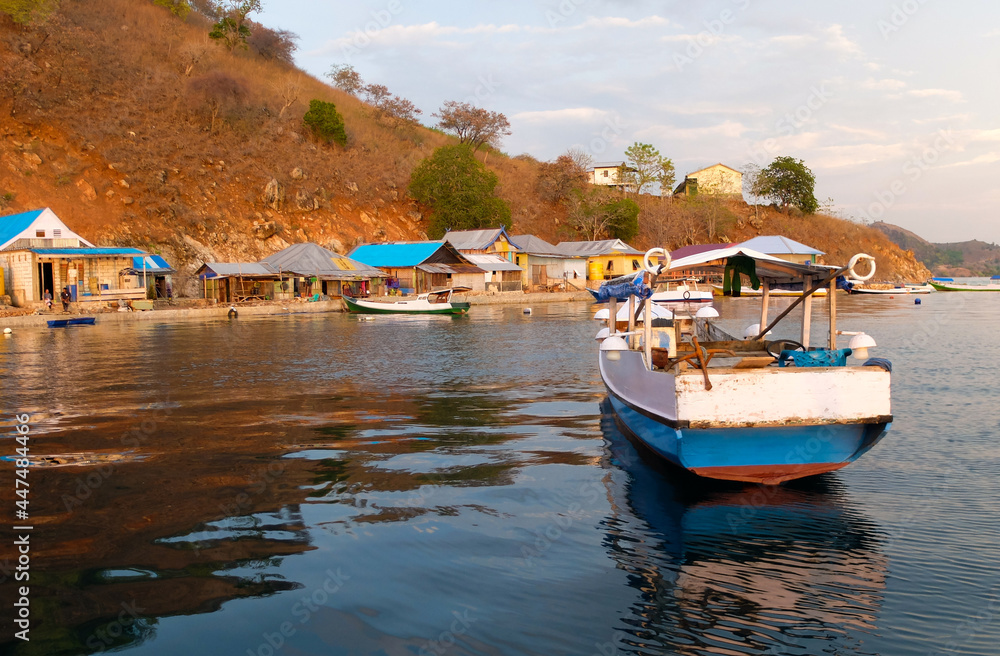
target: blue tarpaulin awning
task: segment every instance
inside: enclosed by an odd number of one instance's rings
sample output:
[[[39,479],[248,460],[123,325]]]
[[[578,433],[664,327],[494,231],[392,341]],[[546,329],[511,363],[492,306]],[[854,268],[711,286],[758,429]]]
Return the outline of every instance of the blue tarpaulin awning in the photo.
[[[171,266],[161,257],[157,255],[148,255],[146,256],[136,256],[132,257],[133,263],[132,269],[139,273],[144,271],[148,274],[164,274],[174,272]]]

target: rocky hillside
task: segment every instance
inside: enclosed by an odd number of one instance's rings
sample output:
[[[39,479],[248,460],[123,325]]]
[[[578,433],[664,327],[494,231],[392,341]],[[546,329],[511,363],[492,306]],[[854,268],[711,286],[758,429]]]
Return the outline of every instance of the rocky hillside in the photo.
[[[1000,274],[1000,246],[978,240],[948,243],[932,243],[901,227],[883,222],[876,222],[872,226],[885,234],[900,248],[911,251],[918,260],[933,271],[935,275],[950,276],[990,276]]]
[[[0,214],[49,206],[76,230],[97,244],[142,247],[162,254],[182,271],[174,287],[183,292],[193,270],[205,260],[256,260],[292,243],[309,240],[344,253],[360,242],[425,238],[426,212],[405,194],[412,167],[453,138],[416,124],[386,124],[367,105],[281,61],[240,49],[231,52],[207,38],[212,21],[194,11],[183,20],[145,0],[104,0],[94,3],[64,1],[59,11],[43,23],[21,27],[0,14]],[[635,246],[666,246],[779,233],[815,246],[839,261],[861,249],[880,257],[880,275],[890,279],[920,279],[925,270],[877,231],[827,217],[794,217],[733,202],[725,206],[645,197]],[[491,151],[486,163],[500,178],[499,194],[512,206],[515,233],[532,233],[552,241],[575,238],[566,204],[539,193],[540,162],[527,155],[512,157]],[[311,98],[335,103],[344,118],[349,139],[345,147],[317,143],[303,128],[302,119]]]

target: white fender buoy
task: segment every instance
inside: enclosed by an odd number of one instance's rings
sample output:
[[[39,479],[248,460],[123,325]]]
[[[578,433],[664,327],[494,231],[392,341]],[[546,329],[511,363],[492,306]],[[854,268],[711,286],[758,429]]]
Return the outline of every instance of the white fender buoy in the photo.
[[[866,281],[872,278],[876,271],[876,263],[875,258],[867,254],[859,253],[852,257],[848,266],[848,275],[851,279],[862,282]],[[870,261],[871,267],[869,273],[864,276],[857,274],[854,268],[858,262],[863,259]]]
[[[644,254],[643,262],[645,270],[653,275],[657,275],[670,267],[671,261],[669,254],[665,249],[656,247],[649,250]],[[656,255],[660,260],[659,265],[653,265],[650,258]]]
[[[523,314],[527,315],[531,315],[532,313],[532,309],[530,308],[524,308],[523,310]]]

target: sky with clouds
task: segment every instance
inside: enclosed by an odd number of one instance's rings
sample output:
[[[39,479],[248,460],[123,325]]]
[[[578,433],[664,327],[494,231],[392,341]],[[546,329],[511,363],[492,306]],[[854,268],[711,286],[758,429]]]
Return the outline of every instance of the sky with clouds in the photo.
[[[990,0],[949,3],[942,0],[840,0],[834,3],[785,0],[557,0],[533,2],[525,0],[366,0],[348,3],[325,0],[265,0],[260,22],[299,34],[298,65],[319,78],[335,64],[351,64],[367,82],[378,82],[422,108],[424,124],[445,100],[466,100],[508,116],[514,133],[503,142],[505,152],[550,160],[572,147],[583,148],[597,161],[616,161],[633,141],[651,143],[674,162],[678,177],[719,161],[737,169],[752,162],[765,166],[778,155],[803,159],[817,176],[816,199],[832,199],[838,214],[860,220],[893,222],[936,242],[977,239],[1000,243],[1000,46],[1000,3]]]

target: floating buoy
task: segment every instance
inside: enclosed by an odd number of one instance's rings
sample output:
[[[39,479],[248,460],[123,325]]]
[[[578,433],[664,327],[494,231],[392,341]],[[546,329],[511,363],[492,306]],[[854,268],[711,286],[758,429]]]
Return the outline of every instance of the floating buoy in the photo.
[[[238,317],[238,313],[234,306],[231,306],[228,312],[228,318],[232,319]]]
[[[919,298],[915,298],[914,300],[914,304],[916,305],[920,305],[922,304],[922,300]]]
[[[524,308],[523,310],[523,314],[527,315],[531,315],[532,313],[532,309],[530,308]]]
[[[4,327],[3,334],[6,335],[11,335],[12,333],[12,329],[8,327],[6,327],[5,329]]]
[[[889,297],[890,299],[894,299],[894,295],[890,295]]]

